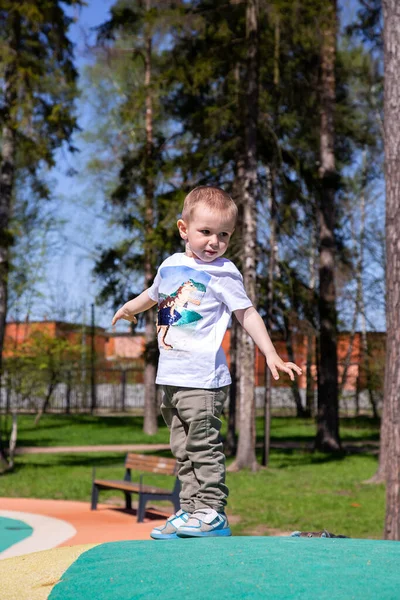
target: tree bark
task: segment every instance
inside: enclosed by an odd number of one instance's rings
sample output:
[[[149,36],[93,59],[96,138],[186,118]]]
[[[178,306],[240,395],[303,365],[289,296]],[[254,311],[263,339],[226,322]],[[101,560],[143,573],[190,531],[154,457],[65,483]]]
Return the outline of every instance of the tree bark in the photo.
[[[2,109],[1,155],[0,174],[0,378],[2,371],[2,359],[7,312],[8,296],[9,250],[12,240],[11,234],[9,230],[9,223],[12,211],[12,201],[16,164],[16,132],[13,114],[16,107],[17,96],[16,83],[17,61],[20,33],[20,24],[18,12],[13,12],[11,32],[8,42],[8,46],[12,54],[12,59],[5,69],[3,87],[4,103]],[[6,432],[0,432],[0,457],[3,463],[7,461],[4,436]]]
[[[271,332],[273,319],[274,279],[277,260],[277,232],[278,228],[274,181],[274,172],[269,169],[269,185],[268,194],[270,221],[270,237],[269,241],[270,253],[268,268],[267,312],[267,328]],[[263,443],[262,466],[268,466],[269,462],[270,450],[271,412],[272,410],[272,376],[269,368],[265,364],[265,378],[264,383],[265,387],[264,398],[264,430]],[[275,69],[278,70],[278,65]]]
[[[356,215],[352,214],[350,218],[351,220],[352,242],[355,249],[358,245],[358,254],[355,267],[356,289],[356,296],[352,323],[348,345],[341,378],[339,385],[338,392],[339,399],[342,399],[342,395],[347,381],[348,371],[350,366],[358,319],[360,313],[362,296],[363,293],[362,284],[364,240],[365,218],[364,203],[365,205],[365,188],[362,181],[360,192],[360,228],[359,237],[358,241],[355,225],[355,221]],[[365,163],[365,156],[363,159],[363,166]]]
[[[390,540],[400,540],[400,400],[399,396],[400,382],[400,251],[399,240],[400,218],[400,83],[398,74],[400,70],[400,7],[397,0],[383,0],[384,30],[384,106],[386,201],[386,255],[387,259],[386,278],[387,307],[386,314],[386,326],[387,330],[384,402],[385,433],[387,437],[386,510],[384,538]]]
[[[49,407],[52,394],[57,383],[56,378],[56,373],[53,373],[50,381],[48,387],[45,399],[44,399],[43,403],[38,410],[37,414],[34,421],[34,425],[37,426],[39,423],[44,413],[46,413],[48,407]]]
[[[153,208],[154,198],[153,138],[153,104],[151,82],[152,84],[152,37],[150,25],[147,23],[145,37],[145,107],[146,113],[145,117],[146,139],[144,173],[145,207],[145,227],[144,260],[145,289],[150,288],[154,275],[155,264],[152,239],[154,224],[154,212]],[[156,377],[157,359],[155,328],[155,311],[153,307],[145,313],[145,340],[146,346],[144,380],[144,423],[143,428],[144,432],[153,436],[158,431],[157,414],[157,398],[155,381]],[[151,10],[151,0],[146,0],[146,12]]]
[[[4,339],[7,308],[7,293],[9,266],[9,247],[11,243],[11,235],[9,229],[9,225],[12,209],[12,200],[15,174],[16,148],[16,131],[13,113],[16,107],[17,98],[16,81],[18,51],[19,47],[20,25],[18,13],[14,12],[12,16],[12,25],[8,45],[13,58],[5,68],[4,79],[4,103],[2,109],[1,155],[0,174],[0,372]]]
[[[245,288],[251,301],[256,305],[256,234],[257,152],[258,92],[258,0],[248,0],[246,10],[246,27],[248,58],[244,83],[246,92],[245,129],[245,149],[246,153],[243,183],[243,275]],[[243,468],[258,469],[255,451],[255,383],[254,372],[255,362],[254,343],[243,328],[241,332],[242,352],[240,363],[240,424],[238,446],[235,460],[230,470],[237,470]]]
[[[386,399],[386,395],[384,395],[383,406],[382,411],[380,433],[380,438],[379,459],[378,468],[375,474],[369,479],[363,482],[369,484],[381,484],[386,482],[387,480],[390,447],[389,444],[389,415],[387,414],[389,409]],[[385,381],[384,386],[386,391],[388,387],[386,380],[389,375],[388,369],[385,369]]]
[[[306,416],[302,402],[298,383],[296,377],[295,380],[291,382],[291,386],[293,397],[296,407],[296,415],[298,418],[302,418]],[[293,347],[293,342],[290,324],[287,314],[284,314],[284,320],[285,324],[286,336],[285,342],[288,355],[288,360],[291,362],[296,362]]]
[[[366,188],[367,168],[367,164],[366,151],[363,151],[363,158],[362,187],[360,193],[360,218],[359,265],[357,271],[357,293],[359,301],[359,306],[361,321],[361,333],[362,347],[365,364],[367,389],[371,406],[373,411],[373,415],[375,419],[379,418],[378,410],[373,388],[371,374],[370,352],[368,342],[366,319],[366,314],[364,296],[364,289],[362,276],[364,268],[363,260],[364,252],[365,230],[366,208],[366,196],[365,192]]]
[[[230,388],[229,407],[227,435],[224,447],[226,456],[234,456],[236,452],[237,444],[236,423],[237,425],[237,400],[238,396],[237,391],[238,376],[237,371],[238,364],[237,355],[237,349],[238,345],[237,341],[240,325],[235,317],[232,321],[230,332],[230,370],[232,381]]]
[[[315,415],[315,383],[312,371],[312,365],[317,363],[317,356],[315,351],[316,335],[312,324],[313,320],[310,314],[310,323],[307,334],[307,352],[306,375],[306,416],[310,417]],[[316,269],[317,247],[317,225],[315,215],[315,211],[313,211],[313,216],[311,238],[311,249],[309,261],[310,276],[309,277],[310,303],[310,307],[314,308],[314,304],[316,281]]]
[[[321,190],[319,206],[319,254],[320,258],[319,269],[320,288],[319,299],[320,337],[317,430],[315,445],[316,449],[329,452],[339,451],[341,447],[339,435],[337,342],[337,328],[335,278],[335,192],[337,179],[334,146],[335,141],[334,118],[336,86],[335,79],[336,45],[337,18],[336,11],[336,0],[330,0],[326,5],[326,18],[322,30],[321,63],[321,94],[320,133],[320,176]]]
[[[240,424],[240,379],[241,375],[240,362],[242,351],[242,339],[240,333],[241,326],[236,318],[233,318],[231,328],[231,374],[232,382],[230,392],[230,398],[228,428],[228,433],[226,443],[226,451],[228,456],[235,456],[237,449],[237,434]],[[237,233],[233,241],[233,249],[235,257],[242,270],[243,206],[243,180],[245,164],[243,148],[239,148],[235,162],[236,172],[232,190],[232,196],[238,207],[238,222]],[[240,68],[237,63],[235,70],[235,78],[237,85],[237,92],[238,104],[242,109],[242,98],[240,92]]]

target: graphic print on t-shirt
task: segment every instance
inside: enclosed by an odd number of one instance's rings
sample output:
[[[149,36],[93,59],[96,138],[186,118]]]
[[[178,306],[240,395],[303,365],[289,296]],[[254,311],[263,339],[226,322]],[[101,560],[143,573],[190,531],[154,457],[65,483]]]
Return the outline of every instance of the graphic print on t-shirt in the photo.
[[[175,267],[165,267],[160,270],[161,282],[159,292],[157,332],[157,337],[161,332],[160,345],[164,350],[171,350],[175,347],[165,339],[170,327],[190,327],[195,328],[197,322],[203,318],[201,314],[193,309],[200,305],[203,297],[207,289],[207,284],[211,278],[209,274],[186,266],[177,266]]]

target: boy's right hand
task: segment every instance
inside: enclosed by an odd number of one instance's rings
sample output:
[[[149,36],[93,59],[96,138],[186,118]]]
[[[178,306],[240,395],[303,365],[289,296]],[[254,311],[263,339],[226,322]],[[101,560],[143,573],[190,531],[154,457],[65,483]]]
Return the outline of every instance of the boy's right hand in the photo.
[[[123,319],[135,324],[137,324],[137,318],[133,315],[129,314],[129,312],[123,307],[122,306],[115,314],[112,320],[112,326],[114,326],[119,320]]]

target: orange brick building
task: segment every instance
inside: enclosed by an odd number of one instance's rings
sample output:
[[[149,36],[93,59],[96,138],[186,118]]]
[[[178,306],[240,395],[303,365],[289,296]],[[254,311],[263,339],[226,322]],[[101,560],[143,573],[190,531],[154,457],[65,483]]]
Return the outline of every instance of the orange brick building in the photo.
[[[91,343],[91,327],[57,321],[41,321],[39,322],[10,322],[6,324],[3,354],[5,359],[13,354],[16,348],[27,341],[37,333],[41,333],[53,338],[67,339],[71,344],[84,346],[86,352],[90,349]],[[97,356],[102,357],[106,356],[106,351],[107,337],[103,328],[95,326],[94,339],[95,352]]]
[[[338,342],[339,380],[340,382],[347,359],[348,365],[344,391],[355,391],[357,387],[362,389],[366,386],[367,372],[371,384],[371,371],[373,382],[382,378],[384,366],[385,342],[385,333],[368,332],[368,344],[372,357],[368,360],[363,354],[361,333],[356,333],[352,342],[352,348],[349,358],[350,333],[339,333]],[[6,326],[4,352],[5,359],[13,354],[18,346],[27,340],[37,332],[44,333],[52,337],[66,339],[75,345],[80,345],[88,357],[91,351],[92,335],[91,327],[80,324],[73,324],[60,321],[42,321],[26,323],[9,322]],[[143,362],[142,356],[145,346],[144,335],[138,334],[109,332],[100,327],[94,327],[94,342],[96,365],[101,368],[141,366]],[[299,389],[306,389],[307,336],[295,334],[293,338],[293,351],[296,363],[303,369],[303,374],[298,380]],[[257,386],[263,386],[265,374],[265,359],[256,347],[255,373]],[[282,358],[288,361],[288,355],[285,340],[274,338],[275,347]],[[228,330],[223,341],[223,347],[230,364],[230,331]],[[313,340],[313,359],[312,374],[316,379],[315,354],[315,340]],[[274,386],[288,386],[287,378],[283,377],[277,382],[273,382]]]

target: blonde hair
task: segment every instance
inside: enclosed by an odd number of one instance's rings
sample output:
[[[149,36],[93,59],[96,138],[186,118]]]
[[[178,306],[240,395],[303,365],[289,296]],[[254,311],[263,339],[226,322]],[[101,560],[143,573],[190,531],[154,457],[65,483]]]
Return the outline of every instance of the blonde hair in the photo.
[[[211,186],[199,186],[191,191],[185,198],[182,213],[182,219],[188,223],[193,216],[196,206],[202,204],[211,210],[223,212],[227,211],[234,220],[236,222],[238,214],[237,206],[233,200],[225,191],[220,188]]]

